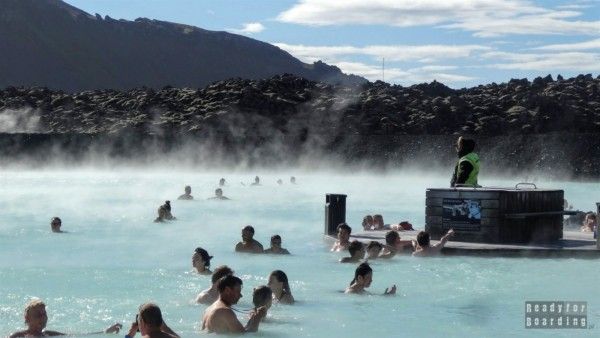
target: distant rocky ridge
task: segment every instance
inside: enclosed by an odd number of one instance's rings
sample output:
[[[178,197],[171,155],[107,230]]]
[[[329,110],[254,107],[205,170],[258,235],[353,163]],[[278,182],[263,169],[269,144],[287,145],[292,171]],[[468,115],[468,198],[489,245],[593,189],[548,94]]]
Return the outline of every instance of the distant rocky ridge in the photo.
[[[437,82],[404,87],[381,82],[347,85],[332,85],[287,74],[264,80],[231,79],[214,83],[202,89],[174,88],[153,89],[143,88],[126,91],[104,90],[88,91],[72,94],[40,88],[7,88],[0,91],[0,121],[10,122],[17,134],[4,129],[0,141],[3,154],[7,158],[29,154],[45,155],[49,143],[79,154],[101,144],[114,156],[135,157],[152,149],[169,152],[187,144],[199,145],[198,151],[211,152],[234,163],[244,160],[250,164],[293,163],[302,157],[333,158],[340,163],[366,163],[370,166],[381,167],[425,163],[448,166],[454,159],[452,144],[457,135],[470,135],[478,141],[482,160],[490,171],[503,172],[535,170],[551,174],[581,177],[600,177],[600,77],[581,75],[568,79],[536,78],[531,82],[525,79],[456,90]]]
[[[362,77],[343,74],[339,68],[320,62],[305,64],[276,46],[243,36],[225,32],[211,31],[192,26],[142,18],[131,21],[91,15],[59,0],[1,0],[0,8],[0,88],[8,86],[40,86],[72,92],[93,89],[128,89],[143,86],[157,89],[167,85],[200,88],[216,81],[237,77],[252,79],[261,79],[284,73],[290,73],[310,79],[332,83],[361,83],[367,81]]]

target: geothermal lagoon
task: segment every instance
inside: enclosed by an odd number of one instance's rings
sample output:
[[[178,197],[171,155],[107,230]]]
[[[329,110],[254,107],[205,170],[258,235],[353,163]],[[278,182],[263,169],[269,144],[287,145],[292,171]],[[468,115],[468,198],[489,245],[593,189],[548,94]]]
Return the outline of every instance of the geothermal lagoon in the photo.
[[[371,261],[374,273],[370,296],[341,294],[353,277],[355,265],[337,263],[344,254],[328,252],[332,243],[323,237],[325,193],[347,193],[347,221],[354,230],[359,230],[362,217],[367,214],[381,213],[388,224],[408,219],[418,230],[424,227],[425,188],[430,187],[448,187],[449,175],[421,172],[370,173],[298,172],[230,172],[164,169],[126,170],[55,170],[3,171],[0,175],[0,318],[0,335],[7,335],[23,327],[23,307],[33,296],[45,300],[49,317],[47,329],[70,333],[83,333],[103,329],[115,322],[123,323],[126,334],[140,304],[152,300],[159,305],[169,326],[184,338],[206,334],[199,331],[201,316],[206,306],[193,303],[196,295],[210,285],[210,276],[201,276],[192,271],[191,258],[195,247],[203,247],[213,256],[212,267],[228,264],[244,282],[243,297],[235,307],[243,311],[251,308],[252,289],[267,282],[267,276],[272,270],[281,269],[287,273],[296,302],[294,306],[274,305],[255,336],[266,337],[386,337],[392,336],[453,337],[561,336],[578,337],[596,336],[600,321],[599,260],[555,259],[446,257],[421,259],[399,255],[388,261]],[[559,300],[588,301],[588,330],[528,330],[524,328],[524,303],[530,300]],[[541,188],[561,188],[574,208],[586,211],[595,210],[600,183],[561,182],[528,177]],[[240,239],[240,229],[249,223],[256,229],[255,238],[267,248],[271,234],[280,234],[291,256],[246,255],[234,253],[234,246]],[[161,224],[153,223],[157,208],[170,199],[177,221]],[[481,177],[481,183],[487,186],[512,186],[526,178],[492,179]],[[205,200],[213,195],[221,176],[228,180],[223,192],[231,201]],[[49,223],[52,216],[61,216],[65,234],[52,234]],[[194,201],[177,201],[185,185],[191,185]],[[399,288],[396,297],[378,296],[393,283]],[[248,187],[256,175],[260,175],[262,186]],[[299,183],[291,186],[289,178],[294,175]],[[237,315],[245,325],[245,313]],[[285,182],[280,186],[275,181],[280,178]]]

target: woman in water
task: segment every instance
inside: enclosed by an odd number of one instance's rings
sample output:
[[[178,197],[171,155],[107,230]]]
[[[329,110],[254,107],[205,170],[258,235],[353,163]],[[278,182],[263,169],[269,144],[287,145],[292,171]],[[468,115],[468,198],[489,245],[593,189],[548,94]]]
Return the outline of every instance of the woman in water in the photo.
[[[356,269],[354,278],[351,282],[349,287],[345,291],[345,293],[363,294],[366,293],[366,289],[371,285],[372,281],[372,277],[373,273],[371,268],[368,263],[361,263]],[[396,285],[394,285],[390,288],[386,288],[383,295],[395,295],[396,291]]]
[[[213,271],[210,271],[210,261],[214,256],[210,256],[206,250],[200,247],[196,248],[192,258],[192,265],[197,272],[198,273],[204,275],[211,275]]]
[[[285,304],[293,304],[295,301],[290,289],[288,280],[287,276],[283,271],[279,270],[274,270],[269,276],[268,281],[268,285],[271,289],[273,293],[273,299],[280,303]]]
[[[374,221],[372,216],[370,215],[365,215],[362,222],[363,230],[368,231],[373,230],[374,228]]]

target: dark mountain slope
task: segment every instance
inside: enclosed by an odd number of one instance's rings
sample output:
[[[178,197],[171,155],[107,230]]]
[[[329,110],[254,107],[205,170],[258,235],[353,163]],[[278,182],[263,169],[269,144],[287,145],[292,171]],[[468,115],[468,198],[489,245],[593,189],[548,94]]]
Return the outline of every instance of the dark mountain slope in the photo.
[[[134,21],[118,20],[91,15],[59,0],[1,0],[0,5],[0,88],[8,86],[42,86],[70,91],[93,89],[124,89],[143,86],[158,88],[168,85],[179,87],[203,87],[213,82],[234,77],[253,79],[267,78],[277,74],[290,73],[313,80],[348,83],[365,82],[363,78],[343,74],[338,68],[318,62],[312,65],[305,64],[284,51],[270,44],[234,34],[204,30],[196,27],[147,19],[138,19]]]

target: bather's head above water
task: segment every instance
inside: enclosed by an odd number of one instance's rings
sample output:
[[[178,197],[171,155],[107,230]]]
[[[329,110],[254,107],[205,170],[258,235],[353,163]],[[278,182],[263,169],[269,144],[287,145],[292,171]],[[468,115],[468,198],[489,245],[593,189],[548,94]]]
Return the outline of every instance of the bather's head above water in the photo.
[[[226,179],[222,178],[219,180],[219,186],[221,187],[225,186],[226,181],[224,180]]]
[[[62,222],[60,218],[58,217],[53,217],[51,220],[51,228],[52,232],[58,233],[62,232],[61,230]]]
[[[219,297],[226,305],[230,306],[236,304],[242,296],[241,292],[243,283],[241,279],[235,276],[231,275],[227,275],[219,280],[217,283],[217,287],[219,292]]]
[[[206,250],[200,247],[196,248],[192,258],[192,265],[198,273],[205,274],[209,274],[212,272],[209,270],[210,266],[210,261],[214,256],[210,256]]]
[[[179,196],[178,199],[179,200],[192,200],[193,198],[193,196],[191,194],[191,186],[187,185],[186,187],[185,185],[184,192],[185,192],[184,194]]]
[[[47,325],[48,317],[46,311],[46,306],[44,302],[38,299],[34,299],[27,304],[25,308],[24,318],[27,325],[29,331],[34,332],[42,332]]]

